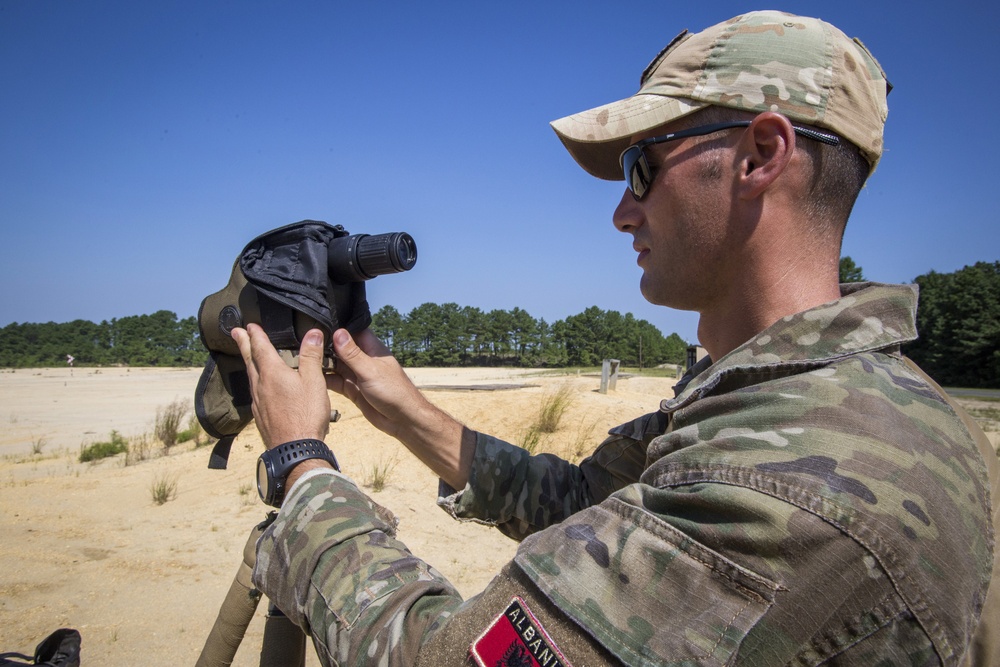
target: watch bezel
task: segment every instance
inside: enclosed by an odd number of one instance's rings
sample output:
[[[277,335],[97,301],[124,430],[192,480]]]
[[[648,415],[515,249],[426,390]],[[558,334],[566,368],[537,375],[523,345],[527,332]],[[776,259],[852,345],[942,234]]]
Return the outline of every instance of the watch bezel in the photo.
[[[272,465],[270,460],[262,455],[258,458],[257,473],[257,485],[258,493],[262,501],[269,505],[272,505],[274,486],[271,482],[272,476]]]

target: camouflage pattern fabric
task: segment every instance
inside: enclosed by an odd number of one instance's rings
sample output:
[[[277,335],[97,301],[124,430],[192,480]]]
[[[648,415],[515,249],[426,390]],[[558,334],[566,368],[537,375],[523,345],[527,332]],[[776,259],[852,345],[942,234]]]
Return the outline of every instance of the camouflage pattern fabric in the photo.
[[[914,338],[915,287],[863,284],[845,287],[843,299],[781,320],[716,363],[703,359],[661,409],[671,420],[664,434],[650,441],[645,469],[635,484],[602,498],[610,479],[587,460],[578,469],[483,436],[468,488],[439,502],[455,516],[491,523],[517,538],[541,530],[524,541],[515,560],[559,606],[628,663],[693,664],[817,664],[837,656],[840,664],[957,664],[971,636],[989,580],[993,545],[986,466],[966,428],[941,396],[905,366],[898,345]],[[692,561],[712,564],[698,577],[675,567],[678,553],[703,548],[736,571],[747,570],[776,585],[766,610],[745,634],[713,616],[726,592],[711,588],[726,579],[716,561],[699,554]],[[641,450],[647,437],[635,423],[616,430],[604,445],[630,452],[626,439]],[[677,608],[676,599],[700,600],[712,635]],[[637,579],[637,562],[659,560],[636,589],[621,583]],[[687,653],[675,644],[684,633],[692,640]],[[739,655],[719,655],[731,640]],[[632,655],[637,644],[648,650],[645,657]],[[651,586],[673,578],[663,590]],[[713,646],[713,657],[697,662]]]
[[[975,667],[981,665],[1000,665],[1000,559],[996,554],[998,543],[994,542],[993,571],[990,587],[983,605],[981,617],[971,644],[962,663],[963,667]],[[956,412],[977,443],[982,457],[986,464],[990,485],[990,497],[992,508],[992,517],[995,535],[1000,535],[1000,459],[996,447],[976,421],[965,409],[952,398],[931,378],[911,360],[905,359],[908,366],[938,392]]]
[[[864,284],[851,287],[839,301],[783,319],[716,363],[701,362],[657,412],[622,426],[579,468],[550,457],[530,457],[513,446],[480,435],[470,485],[440,502],[457,517],[494,524],[523,540],[513,561],[483,595],[463,604],[448,583],[394,538],[395,521],[341,475],[315,475],[300,483],[259,543],[254,582],[284,611],[312,634],[324,664],[412,665],[440,640],[461,646],[447,655],[463,655],[475,634],[453,632],[462,618],[483,618],[495,588],[519,581],[564,616],[551,635],[573,663],[574,644],[588,642],[622,665],[784,665],[958,664],[975,628],[992,571],[993,533],[986,466],[967,430],[942,397],[901,361],[898,344],[914,337],[915,288]]]
[[[430,566],[414,556],[395,537],[397,521],[389,511],[371,501],[348,477],[331,471],[310,471],[296,484],[273,523],[259,539],[253,577],[254,585],[311,637],[323,665],[412,665],[419,647],[462,602],[456,590]]]
[[[535,531],[561,521],[583,508],[599,503],[612,493],[636,482],[646,467],[646,450],[651,441],[663,433],[667,426],[667,414],[659,412],[645,415],[611,430],[610,435],[578,468],[550,454],[543,454],[533,457],[525,450],[485,434],[477,433],[476,467],[473,471],[475,493],[458,494],[444,482],[440,482],[438,504],[455,518],[493,525],[504,534],[518,541]]]
[[[644,70],[636,95],[552,121],[551,125],[572,156],[587,172],[602,179],[623,180],[618,157],[635,136],[712,104],[752,113],[779,112],[796,123],[827,129],[857,146],[874,170],[883,152],[883,127],[888,114],[887,95],[891,88],[880,65],[859,40],[853,40],[836,27],[819,19],[772,11],[757,11],[738,16],[695,33],[683,32],[671,41]]]

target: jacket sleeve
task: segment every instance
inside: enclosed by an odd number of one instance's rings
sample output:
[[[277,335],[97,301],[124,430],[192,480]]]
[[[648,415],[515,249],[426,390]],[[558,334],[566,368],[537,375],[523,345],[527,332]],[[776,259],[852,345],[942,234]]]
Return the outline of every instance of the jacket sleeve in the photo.
[[[414,555],[394,536],[397,522],[390,512],[369,500],[348,477],[333,473],[307,474],[296,484],[274,521],[258,540],[253,582],[270,600],[311,636],[323,665],[366,664],[413,665],[418,649],[462,602],[460,595],[440,573]]]
[[[645,467],[647,442],[663,432],[666,424],[664,415],[651,413],[611,430],[609,437],[587,458],[577,466],[551,454],[532,455],[524,449],[484,434],[477,434],[477,445],[469,483],[463,491],[457,492],[442,482],[438,504],[456,519],[475,521],[495,526],[505,535],[519,541],[530,534],[562,521],[576,512],[599,503],[616,491],[636,482]]]

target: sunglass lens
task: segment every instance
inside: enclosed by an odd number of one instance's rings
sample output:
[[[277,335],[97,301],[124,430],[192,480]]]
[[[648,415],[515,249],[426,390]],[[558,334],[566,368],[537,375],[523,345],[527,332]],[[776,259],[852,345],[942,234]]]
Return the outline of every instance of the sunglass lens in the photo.
[[[632,193],[637,200],[642,198],[646,191],[650,182],[650,174],[641,149],[633,146],[628,149],[622,154],[621,161],[627,187]]]

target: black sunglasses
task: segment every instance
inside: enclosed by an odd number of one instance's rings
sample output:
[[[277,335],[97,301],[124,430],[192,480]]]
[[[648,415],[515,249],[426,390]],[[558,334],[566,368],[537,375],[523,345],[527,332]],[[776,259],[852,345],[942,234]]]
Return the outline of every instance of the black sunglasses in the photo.
[[[697,136],[701,136],[733,128],[750,126],[751,120],[708,124],[656,137],[644,139],[630,146],[620,155],[620,162],[627,187],[636,201],[641,200],[652,184],[656,172],[649,164],[644,152],[646,146]],[[808,128],[793,126],[794,131],[801,136],[819,141],[829,145],[839,145],[840,140],[837,136]]]

